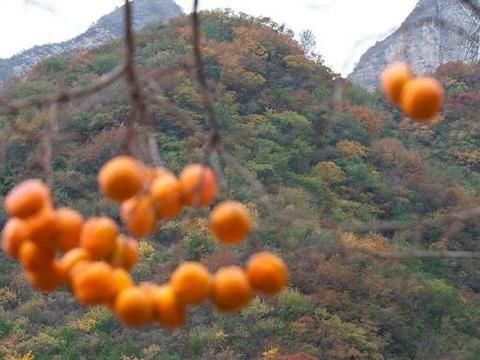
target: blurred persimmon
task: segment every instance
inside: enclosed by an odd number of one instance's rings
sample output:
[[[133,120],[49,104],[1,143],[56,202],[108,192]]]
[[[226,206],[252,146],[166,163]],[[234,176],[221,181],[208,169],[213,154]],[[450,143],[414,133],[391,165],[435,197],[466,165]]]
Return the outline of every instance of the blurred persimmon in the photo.
[[[252,256],[248,262],[247,267],[247,274],[252,287],[256,290],[267,295],[274,295],[281,291],[287,284],[288,278],[287,269],[285,263],[279,257],[268,252],[261,252]]]
[[[217,181],[215,173],[209,168],[200,164],[190,164],[185,167],[180,175],[180,182],[182,187],[184,204],[195,207],[207,206],[213,201],[217,193]]]
[[[5,199],[5,209],[8,215],[25,219],[37,213],[47,205],[50,203],[50,192],[47,186],[39,180],[32,179],[24,181],[15,186],[12,190],[10,190]]]
[[[101,191],[106,197],[116,201],[124,201],[138,194],[144,188],[144,183],[147,179],[143,167],[138,161],[133,158],[125,156],[119,156],[114,158],[113,158],[103,165],[98,175],[98,183]]]
[[[240,203],[233,201],[228,201],[219,205],[211,212],[210,217],[209,224],[211,232],[218,241],[228,244],[236,244],[242,241],[249,233],[252,227],[252,222],[249,214],[246,208]]]
[[[243,270],[237,266],[231,266],[222,268],[214,275],[212,280],[211,299],[213,303],[219,310],[226,311],[236,311],[244,307],[248,304],[252,297],[253,292],[247,276]]]

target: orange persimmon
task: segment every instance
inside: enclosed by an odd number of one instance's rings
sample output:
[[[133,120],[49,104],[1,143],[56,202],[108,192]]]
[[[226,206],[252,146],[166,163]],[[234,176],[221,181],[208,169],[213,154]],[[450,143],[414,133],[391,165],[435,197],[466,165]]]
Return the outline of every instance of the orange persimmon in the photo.
[[[12,218],[7,221],[2,231],[2,251],[6,253],[10,257],[14,259],[18,258],[20,248],[23,243],[29,239],[28,234],[28,228],[25,221],[21,219],[17,218]]]
[[[150,192],[156,213],[156,216],[160,219],[168,219],[174,217],[180,213],[182,208],[182,187],[178,179],[172,175],[165,175],[159,177],[153,181],[150,188]]]
[[[136,240],[122,236],[119,236],[115,250],[109,262],[112,266],[117,267],[121,267],[127,270],[127,271],[132,269],[138,261],[139,256],[138,243]]]
[[[400,104],[401,95],[403,87],[414,77],[410,68],[407,64],[401,63],[395,63],[386,67],[383,71],[380,76],[380,86],[385,95],[389,101],[396,105]]]
[[[124,201],[138,194],[143,188],[147,179],[142,164],[133,158],[126,156],[119,156],[112,159],[103,165],[98,175],[98,182],[100,189],[105,196],[116,201]]]
[[[434,119],[440,111],[443,102],[444,92],[441,84],[436,79],[429,77],[418,77],[408,82],[403,88],[401,96],[401,107],[406,115],[420,122],[427,122]]]
[[[66,252],[78,246],[80,241],[80,236],[82,229],[84,221],[83,216],[78,212],[74,210],[67,208],[61,208],[55,211],[56,224],[57,230],[55,239],[55,243],[58,249],[62,251],[62,252]]]
[[[60,258],[59,263],[63,270],[65,274],[66,279],[69,281],[71,277],[71,272],[74,267],[79,263],[83,261],[90,261],[91,259],[89,252],[83,248],[74,248],[67,252]]]
[[[213,170],[201,164],[190,164],[185,167],[180,175],[180,181],[182,188],[184,204],[195,207],[207,206],[213,201],[217,193],[217,181],[216,176]]]
[[[170,284],[175,294],[179,301],[185,304],[198,304],[204,300],[208,296],[210,285],[210,274],[205,266],[196,262],[185,262],[178,267],[171,275]]]
[[[8,215],[24,219],[34,215],[50,203],[50,192],[47,186],[39,180],[27,180],[20,183],[11,190],[8,193],[5,199],[5,209]]]
[[[256,254],[251,257],[247,264],[247,275],[251,284],[254,289],[267,295],[274,295],[281,291],[287,284],[288,280],[287,268],[282,259],[268,252],[262,252]]]
[[[122,220],[130,234],[131,234],[137,237],[143,237],[152,234],[155,229],[156,223],[156,216],[154,206],[152,200],[149,196],[137,196],[139,197],[134,197],[122,203],[120,215]]]
[[[168,328],[173,329],[182,325],[186,319],[186,309],[183,303],[179,302],[171,286],[167,285],[164,285],[156,288],[152,292],[152,299],[153,297],[155,315],[160,324]]]
[[[118,232],[118,228],[114,221],[106,217],[96,217],[88,220],[83,226],[80,238],[80,245],[89,252],[93,259],[101,259],[106,258],[112,255],[116,247]]]
[[[27,279],[31,285],[33,287],[40,291],[45,292],[51,292],[58,288],[62,283],[65,279],[65,275],[62,267],[57,261],[53,261],[49,267],[43,268],[39,271],[33,272],[28,271],[26,274]]]
[[[137,327],[147,325],[153,321],[154,317],[154,306],[152,298],[149,293],[149,292],[144,289],[137,287],[128,287],[121,291],[116,298],[114,306],[115,312],[120,320],[127,325]]]
[[[212,280],[211,299],[213,303],[219,310],[226,311],[236,311],[246,306],[247,306],[253,295],[252,288],[248,278],[243,269],[237,266],[231,266],[222,268],[214,275]]]
[[[242,241],[249,233],[252,227],[252,221],[246,208],[240,203],[233,201],[227,201],[217,206],[210,214],[209,225],[212,235],[220,242],[228,244],[236,244]]]
[[[21,246],[19,252],[19,256],[20,262],[25,269],[31,272],[38,272],[51,267],[53,263],[54,259],[54,252],[50,249],[42,247],[35,243],[31,241],[25,241]]]
[[[41,246],[50,248],[55,250],[56,242],[55,240],[57,235],[57,224],[56,220],[55,211],[48,205],[47,205],[33,216],[29,217],[26,221],[29,233],[30,240],[36,243]]]
[[[114,281],[113,270],[110,266],[103,262],[85,263],[81,269],[82,270],[77,270],[80,263],[76,265],[71,273],[72,280],[71,281],[73,292],[76,299],[83,304],[90,305],[103,304],[111,302],[115,296],[116,292],[116,286]]]

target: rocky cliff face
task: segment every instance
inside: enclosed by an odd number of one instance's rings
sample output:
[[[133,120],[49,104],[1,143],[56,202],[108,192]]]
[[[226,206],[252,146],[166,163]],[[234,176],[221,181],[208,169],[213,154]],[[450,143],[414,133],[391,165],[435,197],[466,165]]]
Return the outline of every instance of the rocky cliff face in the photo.
[[[84,33],[70,40],[60,43],[37,46],[16,55],[8,59],[0,59],[0,84],[10,76],[22,74],[23,72],[37,63],[41,60],[57,54],[69,52],[75,49],[95,47],[111,39],[122,36],[123,32],[123,7],[119,7],[112,12],[102,17]],[[181,8],[172,0],[133,0],[133,21],[134,29],[138,30],[152,23],[159,21],[167,21],[171,18],[182,14]]]
[[[384,40],[378,42],[363,55],[349,77],[356,84],[371,89],[378,85],[378,77],[383,68],[389,63],[396,61],[403,61],[411,64],[417,74],[423,74],[432,72],[441,64],[453,61],[462,61],[478,59],[478,37],[480,20],[480,15],[475,12],[469,3],[476,5],[480,1],[452,0],[419,0],[415,8],[398,29]]]

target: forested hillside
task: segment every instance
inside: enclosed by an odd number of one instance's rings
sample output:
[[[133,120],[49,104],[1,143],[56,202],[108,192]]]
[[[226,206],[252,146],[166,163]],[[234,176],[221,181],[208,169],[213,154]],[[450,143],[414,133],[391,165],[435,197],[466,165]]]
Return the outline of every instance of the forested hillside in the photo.
[[[84,308],[73,302],[66,289],[48,296],[31,290],[16,264],[0,254],[0,353],[3,359],[202,359],[206,360],[333,359],[480,359],[480,267],[478,259],[404,258],[381,258],[379,254],[416,250],[449,250],[480,251],[480,222],[467,213],[480,205],[480,125],[478,121],[480,67],[452,63],[440,67],[435,76],[444,84],[447,95],[442,115],[435,124],[417,125],[388,104],[379,93],[370,93],[345,81],[322,64],[321,59],[309,59],[288,30],[265,19],[224,12],[206,12],[202,14],[203,52],[208,82],[221,128],[222,155],[219,161],[225,180],[220,199],[233,198],[246,204],[255,217],[256,229],[244,246],[234,250],[218,245],[208,234],[206,220],[194,220],[191,213],[163,225],[155,235],[141,241],[141,261],[134,270],[135,280],[164,282],[181,259],[200,260],[213,271],[223,264],[242,263],[252,253],[264,248],[283,256],[290,270],[290,288],[274,299],[256,298],[247,309],[236,315],[221,315],[208,305],[192,311],[188,325],[173,333],[155,326],[142,329],[127,329],[103,308]],[[202,161],[207,120],[195,77],[187,70],[161,72],[172,65],[191,64],[191,25],[188,16],[142,30],[136,37],[136,62],[146,83],[147,113],[139,128],[137,155],[148,163],[154,158],[145,137],[153,134],[162,162],[178,173],[186,163]],[[55,204],[71,206],[87,216],[106,214],[118,220],[116,204],[101,199],[95,179],[100,166],[113,156],[122,154],[128,115],[128,94],[124,83],[117,83],[84,100],[66,103],[58,109],[59,129],[51,139]],[[18,181],[32,177],[46,178],[41,148],[50,114],[48,107],[37,104],[16,114],[0,109],[0,196],[4,196]],[[24,99],[86,84],[122,62],[122,42],[116,40],[86,53],[51,58],[40,63],[24,81],[18,81],[4,92],[9,98]],[[6,213],[0,213],[0,225],[6,221]]]

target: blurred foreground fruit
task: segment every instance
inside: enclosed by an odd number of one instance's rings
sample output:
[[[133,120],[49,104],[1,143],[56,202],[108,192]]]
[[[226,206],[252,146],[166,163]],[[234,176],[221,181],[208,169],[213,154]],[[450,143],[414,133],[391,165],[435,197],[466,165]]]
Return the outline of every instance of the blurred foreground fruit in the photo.
[[[267,295],[274,295],[280,292],[287,285],[288,279],[287,269],[285,264],[282,259],[268,252],[262,252],[252,256],[247,265],[247,274],[252,287],[256,290]]]
[[[58,288],[62,284],[65,279],[65,275],[62,267],[59,263],[55,261],[48,266],[38,271],[32,272],[27,272],[26,275],[27,279],[31,285],[33,287],[40,291],[45,292],[51,292]]]
[[[102,259],[111,256],[115,250],[118,233],[118,228],[114,221],[106,217],[98,217],[96,218],[92,218],[85,223],[82,230],[80,240],[80,245],[89,252],[93,259]]]
[[[72,269],[79,263],[83,261],[90,261],[91,259],[90,255],[86,249],[82,248],[75,248],[65,253],[59,262],[65,274],[67,281],[70,281],[70,277]]]
[[[62,208],[55,211],[56,233],[55,243],[59,250],[66,252],[78,246],[80,241],[80,237],[84,221],[83,216],[78,212],[74,210],[67,208]]]
[[[116,291],[115,282],[114,284],[112,268],[108,265],[102,262],[93,262],[85,265],[81,271],[75,271],[72,275],[72,287],[75,298],[84,305],[93,305],[109,303],[114,298]]]
[[[138,287],[129,287],[120,292],[115,302],[115,311],[120,320],[129,326],[142,326],[147,325],[154,320],[154,303],[147,291]]]
[[[54,253],[52,250],[44,248],[35,243],[31,241],[25,241],[21,246],[19,252],[19,256],[20,262],[25,269],[32,272],[37,272],[51,267],[53,263],[54,259]]]
[[[217,206],[210,214],[210,224],[209,222],[210,229],[214,237],[219,241],[228,244],[236,244],[242,241],[249,233],[252,227],[252,222],[249,213],[243,205],[237,202],[231,201],[227,201]]]
[[[211,299],[213,303],[219,310],[226,311],[235,311],[247,306],[253,294],[251,286],[245,272],[240,268],[236,266],[231,266],[220,269],[214,276],[212,280]]]
[[[185,262],[178,267],[173,273],[171,277],[170,284],[177,298],[185,304],[198,304],[207,298],[209,292],[210,282],[210,276],[208,271],[204,265],[194,262]]]
[[[148,196],[136,196],[122,203],[121,210],[121,218],[129,233],[137,237],[143,237],[151,234],[154,232],[156,224],[156,216],[154,207],[151,198]]]
[[[147,179],[141,164],[133,158],[125,156],[119,156],[112,159],[103,165],[98,175],[98,182],[100,189],[105,196],[116,201],[124,201],[138,194],[144,188],[144,183]]]
[[[168,328],[173,329],[185,323],[187,307],[199,304],[209,298],[218,309],[224,311],[236,311],[249,304],[254,289],[271,295],[279,291],[287,284],[286,269],[282,261],[273,255],[266,253],[255,256],[251,259],[246,272],[237,266],[232,266],[221,269],[211,278],[208,269],[199,262],[182,262],[173,273],[168,284],[161,286],[146,282],[136,286],[129,272],[139,260],[139,245],[137,240],[120,235],[117,224],[109,217],[95,217],[84,222],[83,216],[76,211],[68,208],[55,209],[48,188],[39,180],[30,180],[21,183],[9,192],[5,201],[6,212],[13,217],[8,220],[2,231],[2,249],[8,256],[19,260],[32,287],[43,292],[53,291],[64,283],[68,286],[77,301],[86,306],[102,305],[112,310],[125,325],[139,327],[155,321]],[[132,158],[123,156],[112,159],[103,166],[97,178],[102,191],[108,197],[122,203],[120,216],[130,234],[139,237],[148,235],[154,232],[157,221],[172,218],[180,213],[184,204],[194,207],[208,206],[215,198],[217,190],[217,180],[214,172],[204,165],[192,164],[185,167],[179,179],[171,172],[162,168],[149,168]],[[217,240],[226,244],[236,244],[243,240],[252,229],[252,221],[246,208],[238,202],[228,201],[217,206],[210,214],[210,231]]]
[[[165,175],[156,179],[151,185],[151,194],[157,217],[160,219],[166,219],[173,218],[181,212],[182,208],[182,188],[178,179],[172,175]]]
[[[403,87],[413,78],[413,75],[410,68],[407,64],[401,63],[394,63],[385,68],[381,74],[380,79],[380,85],[382,90],[389,101],[398,106],[400,103],[401,95]]]
[[[402,90],[401,101],[402,110],[409,116],[414,119],[421,122],[426,122],[435,118],[438,114],[442,106],[444,93],[442,87],[438,81],[429,77],[419,77],[408,82]]]
[[[180,182],[182,187],[184,203],[189,206],[196,207],[207,206],[213,201],[217,193],[217,182],[215,173],[209,168],[200,164],[192,164],[186,166],[180,175]]]
[[[165,285],[155,289],[152,293],[154,304],[155,315],[158,321],[164,326],[171,329],[181,326],[185,322],[186,316],[186,310],[184,304],[179,302],[171,286]]]
[[[5,209],[8,215],[25,219],[37,213],[50,203],[50,193],[48,187],[39,180],[26,180],[14,187],[7,195],[5,199]]]
[[[17,259],[21,245],[28,240],[28,229],[25,221],[18,218],[12,218],[7,221],[2,231],[2,251],[6,253],[10,258]]]
[[[132,269],[138,261],[139,256],[139,252],[138,245],[137,241],[120,235],[117,239],[116,247],[112,256],[110,257],[109,262],[112,266],[124,268],[128,271]]]

